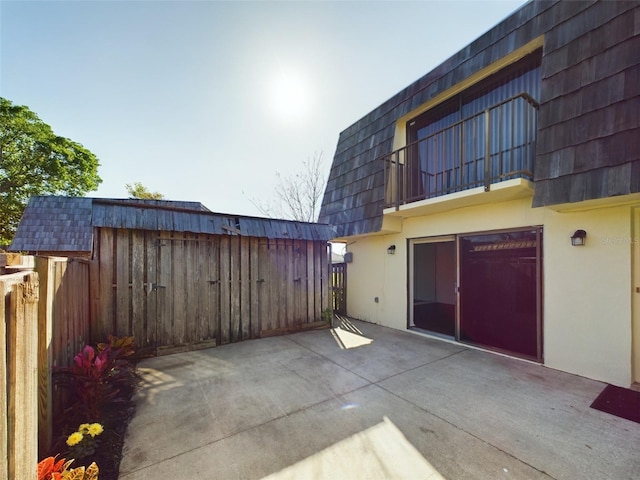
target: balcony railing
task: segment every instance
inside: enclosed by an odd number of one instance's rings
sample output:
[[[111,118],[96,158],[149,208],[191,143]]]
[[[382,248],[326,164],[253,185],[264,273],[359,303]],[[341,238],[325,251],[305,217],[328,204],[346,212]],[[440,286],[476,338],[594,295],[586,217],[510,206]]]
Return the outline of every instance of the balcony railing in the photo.
[[[384,156],[385,174],[385,202],[387,207],[398,207],[404,204],[482,186],[488,191],[491,184],[514,178],[526,178],[533,181],[538,104],[528,94],[520,94],[497,104]]]

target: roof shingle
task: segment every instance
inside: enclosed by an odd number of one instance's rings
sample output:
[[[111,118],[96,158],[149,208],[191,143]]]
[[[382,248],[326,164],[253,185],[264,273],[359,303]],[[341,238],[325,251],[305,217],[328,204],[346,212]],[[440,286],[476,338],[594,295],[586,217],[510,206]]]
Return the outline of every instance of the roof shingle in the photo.
[[[327,241],[335,237],[335,230],[327,224],[306,223],[285,220],[214,213],[199,203],[161,200],[107,199],[78,197],[36,196],[31,198],[25,210],[9,250],[35,253],[40,252],[91,252],[93,241],[93,228],[97,227],[198,233],[220,235],[238,235],[260,237]]]

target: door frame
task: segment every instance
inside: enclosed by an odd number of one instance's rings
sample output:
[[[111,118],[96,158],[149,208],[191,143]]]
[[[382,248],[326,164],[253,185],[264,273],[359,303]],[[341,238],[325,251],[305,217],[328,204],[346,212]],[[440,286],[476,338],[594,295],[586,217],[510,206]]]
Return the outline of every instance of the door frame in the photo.
[[[458,240],[457,235],[444,235],[444,236],[409,238],[407,241],[408,246],[407,250],[408,254],[407,277],[407,329],[415,327],[414,320],[414,300],[415,296],[414,289],[414,281],[415,277],[414,266],[415,255],[414,250],[415,245],[422,244],[454,242],[455,256],[455,264],[454,268],[455,282],[455,317],[455,331],[454,338],[458,341],[458,323],[459,293],[458,289],[459,279],[459,268],[458,263],[459,257],[458,250]]]
[[[473,235],[487,235],[535,230],[536,234],[536,338],[537,353],[536,359],[526,356],[521,356],[514,352],[504,351],[488,346],[478,346],[480,348],[534,361],[544,363],[544,320],[543,316],[544,302],[544,260],[543,255],[544,225],[532,225],[510,228],[467,232],[449,235],[409,238],[407,240],[407,317],[406,329],[415,327],[413,316],[414,312],[414,245],[419,244],[430,243],[455,242],[455,333],[453,339],[457,342],[467,345],[473,345],[460,340],[461,305],[460,298],[460,262],[461,258],[460,241],[462,237]],[[634,322],[637,340],[634,344],[636,381],[640,383],[640,290],[634,303],[635,307]],[[636,264],[634,277],[636,284],[640,289],[640,206],[634,213],[636,238],[639,242],[635,242]]]
[[[632,259],[631,263],[632,273],[632,283],[631,287],[632,302],[631,343],[631,357],[632,361],[631,370],[631,383],[640,383],[640,206],[632,207],[632,226],[631,253]]]

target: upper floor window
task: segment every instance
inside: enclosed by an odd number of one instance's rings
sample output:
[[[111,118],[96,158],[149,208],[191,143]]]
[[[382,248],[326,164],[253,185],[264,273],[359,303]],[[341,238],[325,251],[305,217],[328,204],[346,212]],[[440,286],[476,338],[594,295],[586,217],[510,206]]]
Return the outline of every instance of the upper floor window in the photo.
[[[519,177],[533,180],[537,114],[541,75],[541,48],[407,122],[407,145],[385,157],[387,205],[398,205],[484,185],[487,190],[492,183]]]
[[[493,74],[481,82],[460,93],[451,99],[411,120],[407,123],[408,143],[412,143],[450,126],[464,118],[471,117],[503,101],[523,93],[527,94],[538,103],[540,95],[540,80],[541,48],[510,66]]]

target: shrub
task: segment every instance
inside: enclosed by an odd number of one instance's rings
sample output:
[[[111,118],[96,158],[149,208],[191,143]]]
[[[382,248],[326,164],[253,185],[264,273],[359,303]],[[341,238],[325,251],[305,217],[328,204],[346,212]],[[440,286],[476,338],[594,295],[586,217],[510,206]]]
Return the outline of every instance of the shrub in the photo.
[[[56,460],[56,457],[47,457],[38,463],[38,480],[98,480],[99,470],[98,466],[93,462],[87,467],[82,466],[75,468],[70,468],[71,463],[75,460],[64,461],[66,459]]]
[[[133,337],[119,337],[109,336],[107,342],[99,344],[95,347],[87,345],[75,356],[72,366],[54,369],[54,377],[56,385],[64,388],[67,397],[54,419],[54,435],[56,439],[52,452],[62,452],[66,457],[75,459],[86,466],[68,470],[65,476],[45,477],[65,480],[69,478],[88,479],[97,478],[96,469],[91,467],[96,463],[100,465],[102,477],[117,480],[122,447],[122,441],[129,420],[133,414],[135,404],[132,399],[139,378],[136,373],[134,360],[135,356]],[[61,466],[60,462],[51,462],[50,467]],[[62,473],[58,471],[50,473]]]
[[[106,406],[112,406],[123,402],[127,402],[137,381],[133,365],[123,357],[133,355],[133,337],[126,337],[122,340],[115,337],[110,337],[110,344],[101,344],[97,350],[87,344],[75,357],[73,365],[69,367],[56,369],[56,375],[57,383],[68,388],[72,395],[72,408],[81,413],[86,420],[100,418]],[[111,345],[120,345],[122,348],[115,348]]]
[[[135,354],[134,341],[134,336],[117,337],[112,335],[108,335],[107,339],[107,343],[100,343],[97,345],[99,353],[109,347],[113,350],[119,352],[119,357],[129,357]]]

